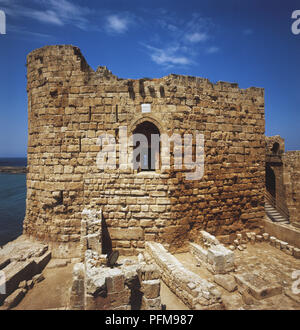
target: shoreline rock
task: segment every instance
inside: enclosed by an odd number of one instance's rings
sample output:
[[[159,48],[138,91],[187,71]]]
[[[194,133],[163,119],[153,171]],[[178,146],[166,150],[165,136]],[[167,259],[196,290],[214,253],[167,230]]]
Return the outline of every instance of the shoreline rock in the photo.
[[[27,167],[22,167],[6,166],[0,166],[0,173],[4,173],[17,174],[27,173]]]

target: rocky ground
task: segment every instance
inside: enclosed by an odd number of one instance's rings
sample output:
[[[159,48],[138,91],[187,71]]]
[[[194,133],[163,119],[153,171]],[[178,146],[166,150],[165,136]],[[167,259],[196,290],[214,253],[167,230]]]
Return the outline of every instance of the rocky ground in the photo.
[[[280,310],[284,309],[295,310],[300,310],[300,294],[294,294],[292,288],[296,280],[292,278],[292,273],[300,269],[300,261],[265,242],[261,242],[254,245],[248,244],[245,250],[235,250],[235,258],[236,270],[226,275],[213,275],[207,268],[205,264],[198,261],[190,252],[175,254],[176,258],[181,262],[186,269],[215,284],[221,293],[225,309],[230,310],[242,309],[255,310]],[[76,260],[52,259],[41,272],[33,272],[33,280],[22,281],[17,290],[18,294],[22,296],[22,300],[11,309],[21,310],[50,309],[66,309],[68,305],[69,292],[72,282],[72,271]],[[49,252],[46,245],[29,241],[22,236],[16,240],[6,245],[0,252],[0,262],[2,269],[11,268],[11,272],[18,274],[17,268],[25,263],[36,266]],[[189,308],[162,282],[161,287],[161,303],[166,305],[167,310],[185,310]],[[130,258],[136,259],[136,257],[120,257],[119,261]],[[244,288],[245,283],[250,287],[250,291]],[[10,263],[4,264],[9,257]]]
[[[27,293],[23,300],[13,309],[18,310],[43,310],[56,309],[63,310],[67,308],[68,303],[69,291],[72,281],[72,272],[74,264],[68,261],[70,260],[52,259],[43,271],[44,279],[42,282],[35,284],[33,288],[29,291]],[[161,296],[162,304],[166,305],[168,310],[186,310],[188,309],[175,294],[172,293],[166,285],[162,282],[161,287]]]
[[[254,245],[248,244],[246,249],[242,251],[235,250],[235,261],[237,269],[228,276],[221,275],[220,278],[224,277],[223,280],[229,283],[233,278],[233,292],[229,292],[220,285],[218,287],[222,293],[222,298],[226,309],[231,310],[239,309],[278,310],[286,309],[295,310],[300,310],[300,294],[296,295],[292,293],[292,285],[295,280],[291,278],[293,272],[300,269],[300,260],[286,254],[265,242],[261,242]],[[263,299],[257,299],[250,295],[241,291],[237,286],[234,276],[239,274],[249,274],[254,275],[253,279],[260,279],[265,280],[264,286],[271,287],[281,288],[282,293]],[[188,269],[192,271],[211,282],[215,281],[216,277],[207,270],[206,267],[198,262],[192,254],[188,253],[184,253],[175,255],[180,262]],[[252,285],[259,289],[261,283],[257,283],[253,280]],[[230,289],[230,285],[232,282],[227,284]]]
[[[72,274],[73,264],[64,262],[66,263],[59,263],[60,266],[52,267],[50,262],[45,269],[43,273],[45,279],[41,282],[36,284],[26,295],[24,298],[14,309],[19,310],[37,310],[60,309],[66,309],[68,301],[69,295],[69,288],[71,287],[72,279]]]

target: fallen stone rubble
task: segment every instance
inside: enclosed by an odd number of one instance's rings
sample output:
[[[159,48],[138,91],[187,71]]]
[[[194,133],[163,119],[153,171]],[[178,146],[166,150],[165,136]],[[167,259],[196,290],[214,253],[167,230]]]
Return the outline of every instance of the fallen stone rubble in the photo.
[[[85,258],[84,262],[75,264],[73,271],[73,282],[70,292],[69,309],[76,310],[129,310],[133,309],[152,310],[157,310],[161,309],[160,287],[160,275],[158,269],[153,265],[147,265],[143,260],[140,264],[130,259],[126,259],[119,265],[117,265],[113,268],[106,266],[106,260],[105,255],[100,255],[96,252],[88,249],[85,253]]]
[[[33,287],[35,283],[40,282],[43,278],[42,272],[45,267],[51,258],[51,253],[48,249],[48,246],[43,244],[31,241],[22,236],[16,240],[9,243],[0,250],[0,269],[2,276],[0,295],[0,309],[10,309],[16,306],[23,298],[29,289]]]
[[[285,254],[290,255],[297,259],[300,259],[300,249],[292,245],[287,242],[280,240],[274,236],[272,236],[267,233],[258,234],[254,232],[248,232],[241,234],[243,233],[236,234],[236,238],[233,240],[233,244],[229,245],[229,249],[233,251],[236,249],[243,250],[247,248],[247,243],[254,244],[264,242],[268,243],[272,246],[280,250],[285,253]]]

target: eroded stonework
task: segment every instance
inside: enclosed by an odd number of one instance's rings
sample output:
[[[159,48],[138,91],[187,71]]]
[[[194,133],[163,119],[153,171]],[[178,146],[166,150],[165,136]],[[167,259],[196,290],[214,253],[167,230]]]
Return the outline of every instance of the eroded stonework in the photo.
[[[240,89],[237,84],[222,82],[214,84],[206,79],[187,76],[170,75],[159,79],[121,79],[115,76],[105,67],[99,67],[96,72],[91,69],[77,47],[65,46],[47,46],[29,53],[27,60],[28,80],[28,111],[29,125],[26,217],[24,223],[24,233],[48,244],[51,248],[54,256],[80,256],[80,242],[82,211],[86,209],[102,210],[103,220],[102,236],[107,249],[116,248],[124,255],[136,254],[142,251],[147,240],[170,244],[171,251],[180,248],[185,241],[198,235],[199,230],[204,229],[215,235],[231,234],[239,230],[256,228],[264,216],[265,150],[264,89],[257,88]],[[97,137],[104,132],[115,135],[118,144],[119,126],[128,126],[128,134],[132,134],[137,125],[146,121],[155,125],[161,134],[186,133],[194,134],[198,131],[204,135],[205,168],[202,180],[188,181],[185,177],[187,169],[138,173],[134,170],[123,170],[119,165],[119,153],[117,153],[117,169],[100,171],[95,162],[100,148],[97,144]],[[141,104],[151,104],[151,113],[145,113],[141,111]]]

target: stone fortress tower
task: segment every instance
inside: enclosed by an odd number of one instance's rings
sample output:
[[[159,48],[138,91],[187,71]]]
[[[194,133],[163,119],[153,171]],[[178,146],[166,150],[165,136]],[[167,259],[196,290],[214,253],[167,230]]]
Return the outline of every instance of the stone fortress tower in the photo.
[[[158,79],[121,79],[115,76],[105,67],[99,67],[96,72],[89,66],[78,48],[69,45],[47,46],[29,53],[27,60],[28,80],[28,110],[29,128],[28,151],[27,196],[26,216],[24,222],[24,234],[47,243],[52,247],[54,256],[79,256],[82,210],[102,211],[104,249],[116,248],[123,254],[137,254],[144,246],[145,241],[156,241],[170,244],[171,249],[179,249],[187,239],[195,239],[199,230],[203,229],[215,235],[227,235],[242,229],[253,229],[259,225],[264,216],[265,162],[265,147],[264,90],[259,88],[240,89],[237,84],[221,82],[214,84],[207,79],[185,76],[171,75]],[[205,157],[204,176],[199,180],[186,180],[186,169],[145,171],[122,169],[118,147],[116,157],[117,169],[101,170],[97,169],[96,158],[101,146],[97,145],[98,136],[104,132],[114,135],[118,143],[120,126],[127,126],[129,136],[134,132],[156,132],[168,134],[194,134],[198,131],[204,135],[204,153]],[[171,149],[171,164],[174,163],[173,153]],[[143,111],[142,105],[146,105],[147,112]]]

